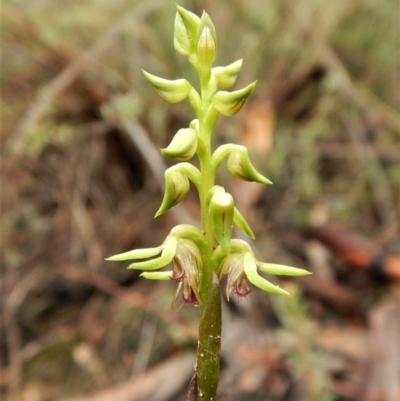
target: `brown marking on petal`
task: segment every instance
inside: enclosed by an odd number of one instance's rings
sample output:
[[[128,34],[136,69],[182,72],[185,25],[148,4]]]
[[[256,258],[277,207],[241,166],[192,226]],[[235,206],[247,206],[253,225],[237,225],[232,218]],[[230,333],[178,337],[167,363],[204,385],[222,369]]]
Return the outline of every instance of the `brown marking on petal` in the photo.
[[[186,304],[191,304],[195,306],[198,306],[199,304],[198,300],[192,288],[190,286],[189,289],[190,291],[186,293],[185,289],[185,285],[182,294],[183,300],[185,303]]]
[[[180,262],[179,258],[175,257],[173,259],[173,266],[174,268],[173,273],[171,278],[176,281],[181,282],[182,282],[185,277],[185,271],[182,266]]]
[[[235,112],[235,113],[239,112],[241,108],[242,108],[248,97],[244,97],[246,98],[243,98],[234,104],[230,108],[230,110],[234,110],[237,106],[238,108]]]
[[[235,283],[234,286],[234,290],[236,294],[239,299],[244,299],[251,291],[248,285],[247,281],[247,277],[244,275],[238,279]]]

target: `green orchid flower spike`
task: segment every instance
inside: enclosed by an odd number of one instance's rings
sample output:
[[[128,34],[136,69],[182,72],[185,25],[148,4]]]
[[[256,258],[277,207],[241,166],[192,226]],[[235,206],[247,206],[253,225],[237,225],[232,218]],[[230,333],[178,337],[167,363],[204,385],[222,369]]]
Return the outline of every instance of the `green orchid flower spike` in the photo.
[[[234,198],[221,186],[215,184],[217,171],[223,160],[227,159],[227,169],[235,178],[266,184],[273,183],[257,170],[250,160],[247,148],[241,145],[225,144],[212,151],[211,138],[213,130],[220,116],[233,116],[241,109],[255,88],[256,82],[234,91],[225,91],[235,84],[243,63],[241,59],[225,66],[212,66],[217,57],[218,45],[215,26],[206,12],[200,17],[178,5],[174,27],[174,45],[176,50],[190,62],[198,74],[200,85],[199,92],[185,78],[167,79],[158,77],[143,70],[144,77],[161,97],[169,103],[179,103],[187,98],[196,116],[188,126],[180,128],[168,146],[160,150],[163,155],[180,162],[165,170],[165,190],[163,199],[155,217],[160,216],[183,200],[189,191],[192,182],[198,193],[200,203],[201,229],[188,225],[179,225],[172,229],[162,244],[153,248],[137,249],[110,257],[110,261],[132,261],[128,268],[141,271],[140,277],[151,280],[169,280],[178,283],[176,297],[181,292],[184,304],[200,305],[202,314],[199,330],[198,352],[194,380],[197,390],[196,401],[215,401],[218,382],[221,330],[221,306],[220,283],[225,275],[227,283],[225,291],[228,301],[233,293],[242,299],[250,293],[252,285],[268,293],[288,296],[286,291],[266,279],[262,274],[273,275],[299,276],[309,274],[304,270],[278,264],[270,264],[257,260],[248,243],[231,237],[234,224],[247,236],[254,240],[254,234],[245,218],[235,206]],[[197,155],[199,167],[186,162]]]

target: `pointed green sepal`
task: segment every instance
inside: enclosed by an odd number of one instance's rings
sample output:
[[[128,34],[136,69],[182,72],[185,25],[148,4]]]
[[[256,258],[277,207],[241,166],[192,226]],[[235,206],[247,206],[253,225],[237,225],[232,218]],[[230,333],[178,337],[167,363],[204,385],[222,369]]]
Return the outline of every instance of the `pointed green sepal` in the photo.
[[[257,265],[259,269],[260,270],[268,274],[274,275],[297,276],[301,276],[308,275],[312,274],[312,273],[306,270],[298,268],[288,266],[284,265],[276,264],[265,263],[257,261]]]
[[[241,109],[245,102],[252,92],[257,82],[253,82],[246,87],[240,90],[231,92],[220,91],[215,94],[212,99],[212,103],[215,109],[222,114],[226,116],[233,116]]]
[[[235,206],[234,211],[234,222],[241,231],[249,237],[255,240],[255,236],[249,225],[243,216]]]
[[[160,97],[170,103],[177,103],[187,98],[192,88],[188,81],[186,79],[168,80],[155,76],[143,70],[142,71],[148,82],[151,84]]]
[[[279,295],[286,295],[286,296],[290,295],[288,292],[282,289],[278,286],[274,285],[259,275],[257,271],[257,267],[255,259],[250,253],[246,253],[243,260],[244,266],[244,270],[248,279],[251,283],[264,291]]]
[[[202,64],[209,66],[213,63],[216,57],[217,47],[217,41],[215,28],[210,18],[206,12],[203,12],[201,19],[201,23],[199,29],[199,36],[197,44],[197,51],[198,61]]]
[[[140,274],[140,277],[142,277],[146,279],[155,280],[170,280],[172,277],[173,272],[171,271],[164,271],[162,272],[144,272]]]
[[[158,247],[141,249],[137,249],[120,254],[112,256],[106,259],[108,261],[122,261],[138,259],[144,259],[158,255],[161,251],[163,247],[164,246],[160,246]]]
[[[194,129],[190,128],[180,129],[175,135],[173,139],[167,148],[161,149],[161,153],[165,156],[171,157],[179,161],[183,161],[188,160],[193,157],[196,152],[197,146],[197,133]]]
[[[168,237],[163,245],[163,249],[161,255],[157,258],[149,260],[137,262],[133,263],[128,266],[128,269],[143,270],[150,270],[150,271],[159,269],[169,264],[173,259],[176,253],[177,247],[177,239],[173,236]]]
[[[258,172],[252,164],[249,157],[247,148],[240,145],[236,145],[234,149],[230,154],[228,158],[227,165],[228,171],[234,176],[243,180],[248,181],[252,181],[257,182],[263,184],[272,184],[272,182]]]
[[[162,203],[159,209],[156,213],[155,217],[157,217],[165,212],[177,204],[183,199],[190,189],[190,185],[188,177],[179,170],[179,164],[168,168],[165,173],[165,191]]]
[[[216,193],[211,199],[209,207],[209,211],[213,232],[216,239],[226,253],[230,253],[231,247],[231,237],[233,220],[234,210],[234,204],[233,197],[228,193]]]
[[[227,66],[223,67],[219,66],[212,69],[212,76],[217,80],[217,84],[218,88],[224,89],[228,89],[232,87],[236,83],[237,77],[242,67],[243,59],[241,59]]]

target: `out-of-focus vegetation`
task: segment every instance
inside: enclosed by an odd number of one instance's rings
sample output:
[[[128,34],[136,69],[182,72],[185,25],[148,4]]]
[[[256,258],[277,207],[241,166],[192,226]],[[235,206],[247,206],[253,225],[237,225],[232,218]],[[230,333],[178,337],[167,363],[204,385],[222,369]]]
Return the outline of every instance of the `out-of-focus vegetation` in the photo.
[[[189,308],[170,309],[175,286],[143,282],[132,272],[102,261],[107,256],[134,248],[158,245],[174,222],[198,218],[195,196],[189,197],[175,215],[152,219],[160,203],[163,166],[156,149],[165,146],[173,134],[192,119],[190,108],[184,103],[171,107],[158,98],[142,77],[141,67],[167,78],[187,76],[194,80],[186,61],[173,50],[173,0],[3,1],[1,12],[1,183],[2,311],[0,378],[1,394],[12,400],[59,400],[133,380],[146,369],[195,349],[197,312]],[[302,281],[291,304],[270,304],[268,297],[253,290],[249,300],[227,305],[220,400],[393,400],[400,387],[395,363],[389,356],[399,352],[391,336],[400,328],[396,279],[376,280],[364,270],[353,271],[340,255],[304,235],[303,228],[335,220],[348,230],[369,239],[374,252],[384,258],[399,248],[400,167],[399,163],[400,127],[400,58],[399,5],[395,0],[377,1],[265,0],[182,1],[183,6],[199,14],[206,8],[217,28],[220,49],[217,64],[225,65],[243,57],[244,63],[237,87],[258,78],[253,98],[237,118],[220,120],[215,141],[244,143],[252,149],[254,162],[275,184],[259,193],[231,179],[231,190],[255,228],[261,258],[314,270],[312,281]],[[191,369],[176,372],[183,378],[180,387],[158,399],[183,400]],[[399,268],[393,261],[394,278]]]

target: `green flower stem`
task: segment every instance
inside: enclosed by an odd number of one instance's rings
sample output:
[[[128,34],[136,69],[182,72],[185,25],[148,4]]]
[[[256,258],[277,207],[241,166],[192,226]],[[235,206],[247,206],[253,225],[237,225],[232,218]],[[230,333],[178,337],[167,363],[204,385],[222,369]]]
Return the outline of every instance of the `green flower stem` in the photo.
[[[197,355],[197,400],[215,400],[218,385],[220,362],[221,334],[222,319],[221,316],[221,299],[219,281],[215,272],[212,276],[211,287],[209,293],[209,297],[207,305],[203,309],[203,316],[200,323],[199,330],[199,339]]]
[[[205,241],[205,248],[202,256],[203,262],[203,271],[201,287],[202,316],[199,328],[199,337],[196,368],[197,376],[197,400],[215,400],[219,376],[221,337],[221,300],[219,283],[217,277],[219,267],[214,258],[214,238],[212,228],[212,223],[207,206],[207,195],[215,183],[215,171],[211,163],[211,134],[215,123],[206,122],[207,112],[211,105],[211,98],[213,94],[209,91],[207,78],[198,70],[201,86],[201,108],[198,113],[200,129],[197,153],[200,163],[200,171],[201,175],[200,184],[198,189],[201,209],[201,218]]]
[[[217,273],[218,266],[213,266],[214,239],[212,229],[212,223],[207,209],[207,194],[214,185],[215,179],[215,170],[213,170],[211,163],[211,135],[214,124],[207,124],[206,117],[207,112],[211,105],[211,98],[214,93],[209,93],[207,78],[199,68],[198,72],[201,85],[201,106],[200,110],[196,110],[199,121],[199,139],[197,153],[200,163],[200,185],[198,189],[201,211],[201,220],[205,238],[206,249],[206,253],[203,257],[203,261],[204,267],[201,288],[203,311],[203,315],[209,298],[209,294],[211,289],[212,275],[213,270]]]
[[[226,145],[222,145],[218,148],[217,148],[212,156],[211,162],[212,164],[212,169],[214,173],[214,175],[216,171],[219,166],[226,157],[234,150],[235,146],[236,145],[228,144],[224,144]]]

